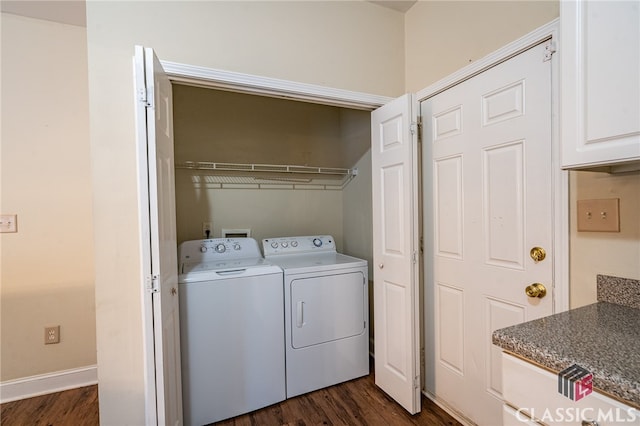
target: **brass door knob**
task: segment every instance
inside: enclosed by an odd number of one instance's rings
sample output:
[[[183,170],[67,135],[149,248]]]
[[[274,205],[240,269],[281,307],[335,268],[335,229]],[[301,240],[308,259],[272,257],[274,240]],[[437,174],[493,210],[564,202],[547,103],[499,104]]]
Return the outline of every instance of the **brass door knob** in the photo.
[[[546,295],[547,291],[545,286],[543,284],[539,283],[533,283],[525,288],[525,292],[528,297],[533,297],[542,298]]]
[[[546,253],[544,249],[540,247],[533,247],[530,251],[530,257],[535,261],[533,262],[537,263],[545,259],[546,255]]]

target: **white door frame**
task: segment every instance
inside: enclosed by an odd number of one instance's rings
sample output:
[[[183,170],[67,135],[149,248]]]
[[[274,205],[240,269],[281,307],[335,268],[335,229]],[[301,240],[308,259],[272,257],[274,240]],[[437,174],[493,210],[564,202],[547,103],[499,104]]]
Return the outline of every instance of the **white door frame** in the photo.
[[[554,313],[565,311],[569,309],[569,275],[568,271],[569,241],[569,196],[568,171],[562,170],[561,163],[559,105],[559,65],[558,54],[551,55],[552,67],[552,165],[553,172],[552,181],[554,191],[553,198],[554,206],[553,233],[554,255],[552,260],[554,281],[553,285]],[[557,49],[560,43],[558,39],[559,29],[559,19],[555,19],[547,24],[437,82],[417,92],[416,98],[419,103],[481,73],[486,70],[503,62],[546,40],[551,40]]]
[[[244,93],[288,99],[371,111],[391,101],[393,98],[389,97],[271,78],[171,62],[161,61],[162,67],[172,83],[177,83],[197,86],[205,88],[228,90]],[[144,267],[142,273],[142,304],[145,376],[145,414],[147,425],[158,425],[155,371],[154,333],[153,307],[151,295],[147,290],[146,278],[150,275],[146,269],[150,262],[150,248],[142,243],[141,256]],[[137,144],[139,178],[139,197],[141,216],[148,216],[148,186],[145,187],[147,168],[146,145]],[[147,241],[150,230],[143,220],[142,233],[141,237]],[[136,118],[144,113],[140,103],[136,101]],[[137,128],[138,139],[142,140],[142,128]]]
[[[165,61],[161,61],[162,66],[172,82],[209,88],[227,90],[258,95],[275,97],[298,101],[303,101],[355,109],[374,110],[395,98],[371,94],[327,87],[235,72],[214,69],[197,66]]]

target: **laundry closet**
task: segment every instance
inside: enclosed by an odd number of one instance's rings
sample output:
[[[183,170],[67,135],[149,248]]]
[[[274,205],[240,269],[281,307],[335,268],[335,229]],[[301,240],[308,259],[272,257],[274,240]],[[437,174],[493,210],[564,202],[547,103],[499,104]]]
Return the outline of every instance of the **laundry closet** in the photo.
[[[178,243],[188,240],[203,238],[203,223],[212,222],[211,238],[221,237],[224,232],[250,232],[250,236],[259,241],[263,238],[277,236],[327,234],[334,236],[339,251],[366,259],[371,263],[372,253],[370,138],[370,111],[178,84],[173,84],[173,110],[176,176],[176,215]]]

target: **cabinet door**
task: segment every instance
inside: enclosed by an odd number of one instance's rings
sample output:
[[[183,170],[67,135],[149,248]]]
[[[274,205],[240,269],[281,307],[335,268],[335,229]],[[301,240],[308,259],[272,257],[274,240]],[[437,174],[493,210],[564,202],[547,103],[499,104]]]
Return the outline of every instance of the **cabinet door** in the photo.
[[[560,51],[561,59],[561,107],[562,167],[579,167],[640,160],[640,58],[640,3],[635,1],[569,1],[560,3],[561,27]]]

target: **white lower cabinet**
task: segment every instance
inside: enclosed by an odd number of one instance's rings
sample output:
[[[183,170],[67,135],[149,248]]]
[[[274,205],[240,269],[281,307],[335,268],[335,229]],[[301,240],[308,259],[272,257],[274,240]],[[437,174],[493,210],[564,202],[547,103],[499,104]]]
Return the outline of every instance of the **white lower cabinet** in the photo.
[[[503,397],[505,404],[503,410],[503,426],[526,425],[566,425],[589,426],[640,425],[640,411],[630,406],[595,391],[578,401],[573,401],[558,392],[558,375],[503,352],[502,358],[503,370]]]

